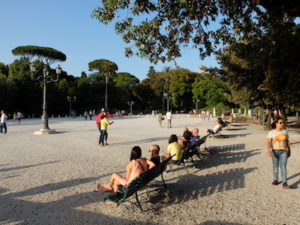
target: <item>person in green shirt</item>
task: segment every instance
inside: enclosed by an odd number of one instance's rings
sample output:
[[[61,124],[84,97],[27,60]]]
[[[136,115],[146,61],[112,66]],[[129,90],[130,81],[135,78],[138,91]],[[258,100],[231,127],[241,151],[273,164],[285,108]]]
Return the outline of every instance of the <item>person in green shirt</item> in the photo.
[[[108,135],[107,131],[108,125],[110,125],[114,122],[110,122],[109,119],[108,121],[105,114],[101,116],[100,129],[100,133],[99,144],[101,147],[105,147],[103,146],[108,145],[107,140]],[[105,144],[104,142],[105,140]]]

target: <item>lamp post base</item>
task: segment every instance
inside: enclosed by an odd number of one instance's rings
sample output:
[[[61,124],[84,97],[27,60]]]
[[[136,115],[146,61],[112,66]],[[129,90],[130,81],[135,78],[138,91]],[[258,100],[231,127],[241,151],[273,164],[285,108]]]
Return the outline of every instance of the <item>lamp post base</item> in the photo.
[[[56,133],[56,131],[52,129],[41,129],[37,131],[34,131],[34,135],[45,135],[52,134]]]

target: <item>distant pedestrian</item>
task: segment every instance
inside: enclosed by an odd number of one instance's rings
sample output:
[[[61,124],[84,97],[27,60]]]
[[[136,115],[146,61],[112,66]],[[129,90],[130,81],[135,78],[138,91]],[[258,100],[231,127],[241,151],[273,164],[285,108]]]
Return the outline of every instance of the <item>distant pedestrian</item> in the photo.
[[[166,114],[167,124],[167,128],[172,128],[172,114],[169,110]]]
[[[7,116],[4,110],[1,111],[0,124],[0,132],[6,134],[7,132],[7,126],[6,124],[7,120]]]
[[[159,126],[162,127],[162,120],[164,120],[164,118],[162,114],[163,113],[159,113],[158,112],[157,117],[159,124]]]
[[[93,114],[92,110],[89,111],[89,116],[90,120],[92,120]]]
[[[267,155],[271,157],[272,157],[273,169],[273,180],[272,185],[277,185],[279,184],[278,179],[278,167],[280,167],[282,178],[282,187],[286,189],[290,188],[288,184],[287,183],[287,169],[286,171],[287,164],[287,160],[291,153],[291,151],[289,141],[289,137],[287,132],[284,128],[284,122],[283,118],[279,117],[277,118],[276,118],[272,124],[272,130],[268,132],[267,141]]]
[[[85,109],[84,114],[85,119],[86,121],[88,117],[88,113]]]
[[[13,118],[14,126],[16,124],[17,120],[17,112],[14,112],[13,114]]]
[[[23,114],[21,112],[17,112],[17,118],[18,124],[21,124],[21,121],[23,117]]]
[[[201,112],[202,123],[206,122],[207,123],[206,117],[206,113],[203,109]]]

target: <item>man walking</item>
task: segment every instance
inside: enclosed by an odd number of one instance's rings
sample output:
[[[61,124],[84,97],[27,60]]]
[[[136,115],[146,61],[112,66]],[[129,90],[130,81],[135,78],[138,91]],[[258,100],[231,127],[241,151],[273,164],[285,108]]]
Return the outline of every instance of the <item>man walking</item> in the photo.
[[[172,126],[171,127],[172,114],[169,110],[166,114],[167,124],[167,128],[171,128]]]

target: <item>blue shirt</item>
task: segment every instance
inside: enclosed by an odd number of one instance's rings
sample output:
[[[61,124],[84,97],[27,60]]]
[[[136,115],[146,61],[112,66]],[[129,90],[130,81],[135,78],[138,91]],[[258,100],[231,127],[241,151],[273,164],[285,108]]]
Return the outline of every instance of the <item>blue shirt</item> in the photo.
[[[191,140],[191,145],[192,145],[196,144],[196,140],[201,138],[199,137],[201,136],[193,136]]]

